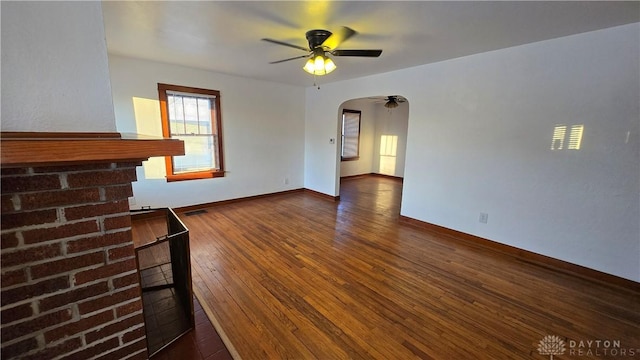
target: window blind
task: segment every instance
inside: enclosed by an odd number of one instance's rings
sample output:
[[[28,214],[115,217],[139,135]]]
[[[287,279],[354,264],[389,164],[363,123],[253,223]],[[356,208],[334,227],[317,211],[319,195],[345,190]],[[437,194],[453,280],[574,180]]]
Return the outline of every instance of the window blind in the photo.
[[[349,158],[358,157],[359,153],[359,144],[360,122],[360,112],[343,112],[343,126],[342,131],[343,135],[342,142],[342,158]]]

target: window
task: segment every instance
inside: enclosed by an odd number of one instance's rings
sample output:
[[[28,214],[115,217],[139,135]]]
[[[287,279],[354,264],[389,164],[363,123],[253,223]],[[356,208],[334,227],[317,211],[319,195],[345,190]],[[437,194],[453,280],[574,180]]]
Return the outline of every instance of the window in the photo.
[[[173,181],[220,177],[224,176],[221,129],[220,93],[219,91],[164,84],[158,84],[163,132],[163,136],[185,141],[185,156],[166,156],[167,181]]]
[[[342,136],[341,161],[359,160],[359,147],[360,125],[361,111],[349,110],[344,109],[342,116]]]

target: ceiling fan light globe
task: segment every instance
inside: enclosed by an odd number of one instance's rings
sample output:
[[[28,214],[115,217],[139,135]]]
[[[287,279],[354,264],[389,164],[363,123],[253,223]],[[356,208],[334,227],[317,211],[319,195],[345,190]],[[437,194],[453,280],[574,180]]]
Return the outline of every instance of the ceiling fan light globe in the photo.
[[[313,59],[309,59],[306,63],[303,69],[310,74],[315,74],[315,67]]]
[[[320,76],[325,75],[331,72],[336,69],[336,65],[330,58],[320,54],[313,58],[309,59],[306,63],[303,69],[310,74]]]
[[[314,64],[315,71],[317,75],[324,75],[324,66],[325,60],[323,56],[319,55],[315,57]]]
[[[390,109],[398,107],[399,104],[395,101],[393,101],[391,100],[384,104],[384,108],[385,107]]]
[[[327,74],[328,74],[337,68],[334,62],[328,57],[327,56],[324,62],[324,69],[326,73]]]

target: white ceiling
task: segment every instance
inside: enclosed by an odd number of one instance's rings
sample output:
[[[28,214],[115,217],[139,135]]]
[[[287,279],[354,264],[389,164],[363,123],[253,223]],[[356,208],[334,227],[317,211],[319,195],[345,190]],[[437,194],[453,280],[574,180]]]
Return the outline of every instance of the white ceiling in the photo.
[[[172,1],[105,1],[103,7],[108,53],[211,70],[217,72],[310,87],[314,78],[302,70],[305,58],[273,65],[268,62],[306,54],[303,51],[262,41],[261,38],[270,38],[306,47],[305,31],[312,29],[336,29],[343,25],[353,28],[358,34],[342,44],[338,49],[384,49],[380,58],[333,57],[338,69],[318,80],[325,83],[381,73],[507,47],[640,21],[640,2],[590,1],[551,2],[533,1],[498,2],[488,1],[467,2],[387,1],[206,1],[194,2]]]

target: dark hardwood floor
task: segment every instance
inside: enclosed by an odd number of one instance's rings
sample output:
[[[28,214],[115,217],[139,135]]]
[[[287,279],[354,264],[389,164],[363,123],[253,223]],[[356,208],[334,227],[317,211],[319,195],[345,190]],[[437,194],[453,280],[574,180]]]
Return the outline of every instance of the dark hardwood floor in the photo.
[[[410,359],[549,359],[550,353],[540,355],[538,348],[546,335],[558,335],[565,343],[563,355],[555,358],[603,358],[604,341],[596,348],[596,340],[618,341],[618,354],[634,352],[640,358],[640,294],[638,287],[626,288],[578,277],[483,247],[398,222],[402,182],[393,179],[369,176],[342,181],[340,202],[332,202],[305,192],[285,194],[211,207],[204,213],[180,217],[190,230],[194,292],[235,358],[250,359]],[[134,234],[163,231],[153,219],[134,222]],[[551,352],[560,356],[560,348]]]

